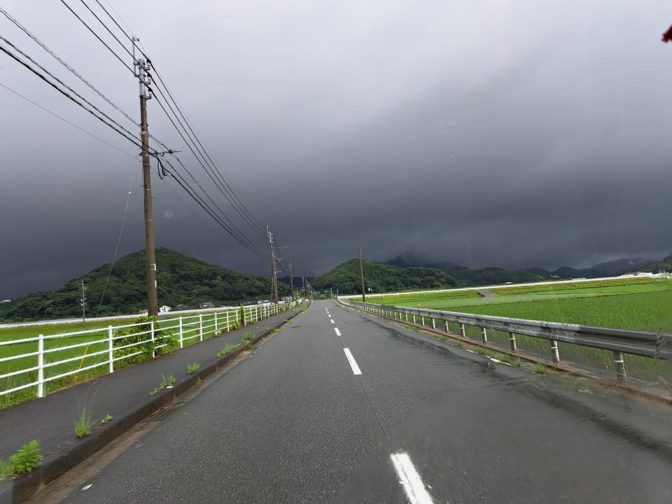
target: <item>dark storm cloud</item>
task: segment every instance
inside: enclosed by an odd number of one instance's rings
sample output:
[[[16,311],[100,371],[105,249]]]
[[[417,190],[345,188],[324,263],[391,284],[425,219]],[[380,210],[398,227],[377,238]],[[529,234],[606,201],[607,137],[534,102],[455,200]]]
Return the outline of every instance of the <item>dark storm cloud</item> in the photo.
[[[272,226],[286,259],[292,257],[295,273],[317,274],[354,255],[360,240],[368,257],[383,260],[410,251],[430,261],[449,261],[470,266],[541,267],[581,266],[621,256],[666,255],[672,248],[666,228],[671,216],[669,200],[672,123],[672,49],[659,43],[659,34],[672,19],[672,11],[665,2],[546,2],[493,0],[484,2],[433,1],[327,2],[135,2],[116,0],[111,4],[133,27],[226,174],[255,215]],[[0,81],[128,152],[130,157],[92,139],[0,88],[0,148],[3,153],[3,183],[0,189],[0,299],[59,284],[112,258],[129,186],[132,194],[121,253],[143,247],[141,187],[136,151],[7,59],[0,59]],[[35,1],[9,2],[4,6],[133,116],[137,110],[137,84],[60,6]],[[199,219],[162,181],[154,179],[157,244],[234,268],[263,274],[268,267]],[[166,143],[185,149],[154,102],[150,102],[150,129]],[[3,19],[1,30],[56,72],[61,70]]]

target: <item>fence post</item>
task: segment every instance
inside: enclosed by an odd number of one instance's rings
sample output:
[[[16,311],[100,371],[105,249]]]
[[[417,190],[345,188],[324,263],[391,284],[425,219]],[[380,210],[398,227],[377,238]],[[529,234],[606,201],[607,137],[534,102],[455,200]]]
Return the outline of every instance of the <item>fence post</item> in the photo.
[[[114,351],[113,346],[114,342],[113,337],[113,328],[110,324],[108,327],[108,349],[109,369],[109,373],[114,373]]]
[[[466,338],[466,330],[465,325],[466,324],[460,323],[460,335],[462,338]]]
[[[417,315],[413,314],[412,318],[414,325],[416,322],[416,316]]]
[[[229,332],[230,330],[230,311],[228,310],[226,310],[226,332]]]
[[[40,334],[38,337],[38,374],[37,379],[38,383],[37,388],[37,398],[44,398],[44,335]]]
[[[215,329],[214,335],[217,335],[218,333],[218,314],[216,311],[214,314],[214,331]]]
[[[560,360],[558,344],[559,343],[555,340],[550,340],[552,359],[553,363],[558,363]]]
[[[408,314],[406,311],[405,316],[405,321],[407,322],[409,321]]]
[[[179,342],[181,350],[183,347],[184,349],[183,334],[183,317],[181,316],[179,316]]]
[[[487,331],[485,327],[482,327],[481,330],[481,335],[483,344],[487,344],[488,342],[487,335]]]
[[[618,351],[613,351],[614,361],[617,377],[617,382],[625,382],[627,377],[624,362],[624,357],[622,352]]]
[[[432,317],[432,328],[435,329],[436,329],[436,325],[435,318]]]
[[[509,336],[510,348],[512,352],[517,352],[517,348],[516,337],[514,333],[510,332],[509,331]]]
[[[150,323],[151,342],[152,344],[152,358],[155,358],[156,354],[155,349],[155,328],[153,319]]]
[[[444,321],[445,325],[445,332],[448,333],[450,332],[448,319]]]
[[[244,328],[247,324],[246,323],[247,316],[244,305],[242,308],[242,321],[241,321]]]
[[[425,320],[424,316],[421,316],[421,325],[425,326],[423,325],[425,325]]]
[[[199,314],[199,338],[202,343],[203,340],[203,321],[202,314]]]

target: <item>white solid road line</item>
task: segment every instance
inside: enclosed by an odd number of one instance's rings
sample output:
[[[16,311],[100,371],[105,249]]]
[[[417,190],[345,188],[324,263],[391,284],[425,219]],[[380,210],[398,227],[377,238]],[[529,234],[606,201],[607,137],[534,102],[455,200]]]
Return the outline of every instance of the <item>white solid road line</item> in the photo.
[[[354,375],[361,375],[362,373],[357,363],[351,353],[349,349],[350,348],[344,348],[344,351],[348,360],[350,364]]]
[[[409,456],[406,452],[391,454],[391,460],[403,486],[408,499],[411,504],[433,504],[433,500],[427,491],[421,478],[414,466]]]
[[[342,335],[337,327],[335,328],[334,328],[336,335],[340,337],[341,335],[342,337]]]

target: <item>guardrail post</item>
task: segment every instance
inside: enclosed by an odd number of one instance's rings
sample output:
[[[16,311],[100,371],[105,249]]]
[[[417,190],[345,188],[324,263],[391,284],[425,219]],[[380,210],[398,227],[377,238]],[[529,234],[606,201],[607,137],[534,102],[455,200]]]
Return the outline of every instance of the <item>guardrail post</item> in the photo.
[[[481,330],[481,335],[483,344],[487,344],[488,342],[487,335],[487,331],[485,327],[482,327]]]
[[[408,322],[409,320],[408,314],[406,311],[405,316],[405,321]]]
[[[242,312],[242,321],[241,321],[244,328],[247,324],[247,316],[245,307],[243,307]]]
[[[466,333],[465,324],[461,323],[460,324],[460,335],[462,338],[466,338]]]
[[[423,325],[425,325],[425,320],[424,316],[421,316],[421,325],[425,326]]]
[[[152,358],[155,358],[156,354],[155,349],[155,330],[154,321],[151,321],[150,324],[151,343],[152,345]]]
[[[183,332],[183,317],[181,316],[179,316],[179,342],[181,350],[183,347],[184,349]]]
[[[199,314],[199,338],[202,343],[203,340],[203,321],[202,314]]]
[[[41,333],[38,337],[38,357],[37,394],[38,398],[44,398],[44,335]]]
[[[555,340],[550,340],[552,359],[553,363],[558,363],[560,360],[558,344],[559,343]]]
[[[509,331],[509,336],[510,348],[512,352],[517,352],[517,348],[516,337],[514,333],[510,332]]]
[[[619,351],[613,351],[614,361],[617,377],[617,382],[622,382],[626,381],[626,373],[623,353]]]
[[[432,317],[432,328],[435,329],[436,329],[436,325],[435,318]]]
[[[224,313],[226,313],[226,332],[229,332],[230,330],[230,311],[228,310]]]
[[[217,335],[218,333],[218,315],[216,311],[214,314],[214,335]]]
[[[416,322],[416,316],[417,315],[413,314],[412,318],[414,325]]]
[[[109,365],[108,369],[109,373],[114,373],[114,349],[113,344],[114,346],[113,333],[113,328],[110,324],[108,327],[108,355]]]
[[[450,333],[449,323],[446,319],[444,322],[445,326],[445,331],[446,333]]]

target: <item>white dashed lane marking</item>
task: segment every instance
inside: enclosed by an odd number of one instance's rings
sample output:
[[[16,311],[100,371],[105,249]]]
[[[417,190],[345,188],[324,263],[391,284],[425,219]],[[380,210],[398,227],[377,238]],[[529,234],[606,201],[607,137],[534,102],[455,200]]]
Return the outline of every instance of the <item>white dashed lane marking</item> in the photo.
[[[361,375],[362,373],[358,365],[349,349],[350,348],[344,348],[344,351],[347,359],[352,369],[354,375]]]

